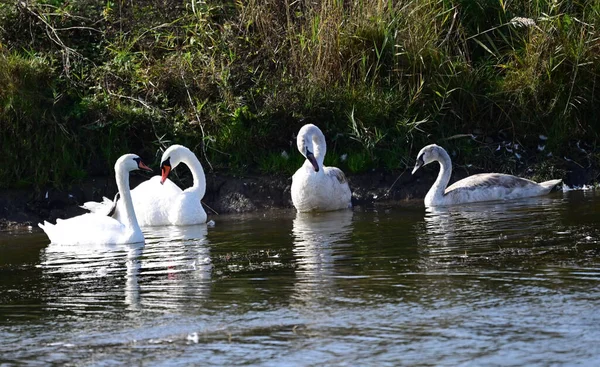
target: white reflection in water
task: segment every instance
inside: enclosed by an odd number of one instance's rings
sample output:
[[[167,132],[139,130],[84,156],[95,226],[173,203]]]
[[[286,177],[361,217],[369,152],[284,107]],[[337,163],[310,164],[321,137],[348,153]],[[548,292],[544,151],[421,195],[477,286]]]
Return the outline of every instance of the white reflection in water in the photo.
[[[324,296],[328,295],[327,291],[332,285],[335,273],[334,264],[335,260],[342,256],[339,252],[340,248],[347,246],[350,242],[350,238],[352,231],[352,222],[353,212],[349,210],[320,213],[297,213],[296,217],[293,222],[293,229],[294,245],[293,250],[296,260],[297,267],[296,274],[297,279],[294,286],[296,298],[304,302],[309,302],[316,296]]]
[[[177,278],[177,274],[183,272],[191,272],[192,278],[196,280],[206,280],[211,278],[212,268],[212,264],[207,236],[207,227],[205,223],[200,225],[159,227],[154,228],[146,234],[147,240],[147,250],[151,249],[159,255],[164,255],[155,257],[156,262],[148,265],[157,265],[166,270],[168,275],[173,279]]]
[[[125,294],[125,302],[129,307],[131,309],[136,309],[140,308],[140,296],[139,275],[141,267],[141,259],[143,252],[143,246],[134,246],[127,251],[126,265],[127,271],[126,275]]]
[[[213,268],[207,236],[207,224],[199,224],[201,225],[156,227],[144,231],[147,243],[141,271],[147,276],[142,286],[147,290],[144,294],[148,304],[154,307],[161,307],[181,309],[186,307],[192,299],[195,304],[200,299],[206,299],[210,291],[210,284]]]
[[[97,245],[91,246],[50,244],[41,254],[41,261],[40,266],[48,277],[52,277],[54,286],[48,297],[48,304],[59,309],[67,309],[73,311],[85,311],[92,308],[96,310],[103,305],[109,307],[114,306],[114,301],[121,299],[128,305],[136,308],[139,301],[139,290],[138,279],[140,268],[139,262],[144,250],[144,243],[134,243],[136,244],[112,245]],[[119,281],[125,277],[125,288],[116,287],[114,283]]]
[[[472,250],[483,247],[489,250],[492,245],[497,249],[500,244],[508,240],[514,240],[525,236],[531,238],[540,233],[546,233],[551,228],[559,224],[561,214],[558,203],[563,199],[551,197],[536,197],[509,201],[477,203],[444,207],[427,208],[424,219],[424,230],[416,230],[419,234],[419,244],[425,246],[430,254],[451,252],[453,250]]]
[[[145,306],[175,308],[180,306],[182,298],[205,298],[210,289],[212,263],[208,245],[206,225],[180,227],[157,227],[144,230],[147,243],[123,245],[89,246],[67,246],[51,244],[42,252],[40,266],[47,275],[57,277],[56,288],[52,293],[51,305],[74,305],[76,309],[98,308],[106,304],[106,308],[114,307],[121,300],[129,309],[141,309]],[[124,287],[120,286],[124,278]],[[86,292],[81,292],[82,287]]]
[[[51,243],[44,250],[41,255],[41,262],[40,266],[52,273],[76,273],[82,279],[106,276],[112,273],[124,269],[118,264],[130,250],[136,248],[143,249],[144,243],[127,244],[117,245],[64,245]]]

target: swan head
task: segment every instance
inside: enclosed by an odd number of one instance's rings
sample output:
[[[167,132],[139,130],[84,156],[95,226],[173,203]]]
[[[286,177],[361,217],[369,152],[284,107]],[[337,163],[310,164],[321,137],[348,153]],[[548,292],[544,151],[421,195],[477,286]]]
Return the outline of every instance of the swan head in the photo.
[[[315,172],[319,172],[319,165],[314,154],[315,150],[314,141],[314,136],[317,132],[323,134],[318,127],[312,124],[307,124],[302,127],[299,132],[297,138],[297,145],[298,149],[305,158],[311,163],[313,167]]]
[[[432,162],[440,160],[440,151],[444,149],[435,144],[431,144],[422,148],[418,154],[414,169],[413,168],[412,174],[414,174],[419,168]]]
[[[152,172],[152,169],[147,166],[141,159],[140,157],[134,154],[125,154],[119,158],[115,164],[115,171],[118,167],[124,169],[128,171],[141,170]]]
[[[161,160],[161,185],[165,182],[171,171],[173,169],[182,162],[183,156],[193,154],[187,147],[180,145],[171,145],[163,154]]]

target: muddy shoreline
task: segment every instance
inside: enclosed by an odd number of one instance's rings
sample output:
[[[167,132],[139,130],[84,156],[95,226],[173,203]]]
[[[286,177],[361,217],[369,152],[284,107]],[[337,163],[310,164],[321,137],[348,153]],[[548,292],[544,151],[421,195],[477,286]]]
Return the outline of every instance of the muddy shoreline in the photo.
[[[51,188],[37,192],[25,189],[12,189],[0,190],[0,230],[5,229],[34,226],[45,220],[53,222],[58,218],[67,218],[86,213],[78,206],[87,201],[101,201],[103,195],[112,199],[117,190],[113,177],[96,177],[87,180],[69,189],[61,190]],[[291,176],[248,176],[240,177],[218,174],[208,174],[206,195],[202,201],[210,218],[222,214],[261,211],[279,208],[292,208],[290,189],[291,185]],[[353,193],[352,203],[356,206],[397,205],[401,202],[423,198],[437,176],[437,167],[420,170],[413,176],[409,170],[392,172],[375,170],[365,174],[349,176],[348,180]],[[563,178],[564,183],[572,187],[592,184],[592,178],[598,176],[593,172],[572,170]],[[474,173],[457,168],[453,173],[451,183]],[[136,173],[131,176],[131,188],[150,177]],[[180,180],[174,179],[181,187],[190,186],[185,177]]]

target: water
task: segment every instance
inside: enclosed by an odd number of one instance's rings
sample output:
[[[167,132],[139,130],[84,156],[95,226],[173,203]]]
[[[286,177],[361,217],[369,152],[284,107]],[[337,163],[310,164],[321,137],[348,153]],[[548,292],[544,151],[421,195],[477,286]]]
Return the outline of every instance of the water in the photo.
[[[223,366],[252,365],[272,366],[371,365],[383,366],[532,365],[598,365],[600,361],[600,261],[600,195],[578,191],[512,202],[483,204],[426,212],[418,202],[390,208],[366,208],[305,216],[291,211],[272,211],[258,214],[214,217],[217,225],[154,229],[146,232],[147,242],[141,245],[84,248],[49,245],[44,233],[0,233],[0,365],[153,365],[162,366],[206,365]]]

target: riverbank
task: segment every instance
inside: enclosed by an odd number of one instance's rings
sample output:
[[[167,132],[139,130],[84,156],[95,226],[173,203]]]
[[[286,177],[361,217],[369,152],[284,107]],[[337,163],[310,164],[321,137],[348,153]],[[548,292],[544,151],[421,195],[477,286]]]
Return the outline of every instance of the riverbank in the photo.
[[[339,167],[349,175],[366,175],[373,170],[407,168],[421,147],[434,141],[457,153],[457,164],[467,162],[485,171],[518,172],[523,148],[539,162],[549,160],[548,153],[561,160],[585,150],[592,160],[598,160],[600,94],[595,92],[600,71],[600,51],[596,41],[600,36],[600,12],[592,2],[514,2],[416,1],[388,2],[376,0],[332,2],[291,2],[277,5],[268,1],[191,1],[177,4],[155,0],[140,2],[91,2],[80,0],[32,0],[0,3],[0,154],[5,162],[0,169],[0,188],[29,188],[43,192],[46,187],[72,187],[92,177],[111,175],[113,162],[124,152],[133,152],[156,164],[155,153],[176,142],[192,149],[210,172],[256,173],[268,177],[274,174],[292,175],[300,158],[294,145],[297,132],[306,122],[318,125],[327,137],[328,152],[325,164]]]
[[[50,189],[38,192],[22,189],[12,189],[0,190],[0,230],[14,228],[27,228],[45,220],[52,222],[59,218],[69,218],[87,212],[78,206],[87,201],[101,201],[103,195],[112,199],[117,191],[113,178],[105,177],[97,177],[82,182],[66,190]],[[206,174],[207,187],[206,194],[202,202],[210,218],[214,219],[220,214],[264,211],[280,208],[293,208],[290,191],[291,176],[275,175],[253,175],[242,177],[219,174]],[[353,193],[353,206],[403,205],[406,201],[422,200],[433,183],[438,171],[437,165],[432,165],[420,170],[413,176],[409,170],[399,171],[373,170],[364,174],[347,176]],[[565,174],[562,182],[570,187],[578,187],[595,184],[600,174],[598,166],[584,168],[574,164],[567,164],[561,169]],[[455,167],[451,182],[479,172],[463,167]],[[149,177],[134,172],[131,177],[132,188]],[[540,172],[529,169],[529,173],[521,172],[522,177],[535,178]],[[185,177],[177,182],[184,187],[188,184]]]

